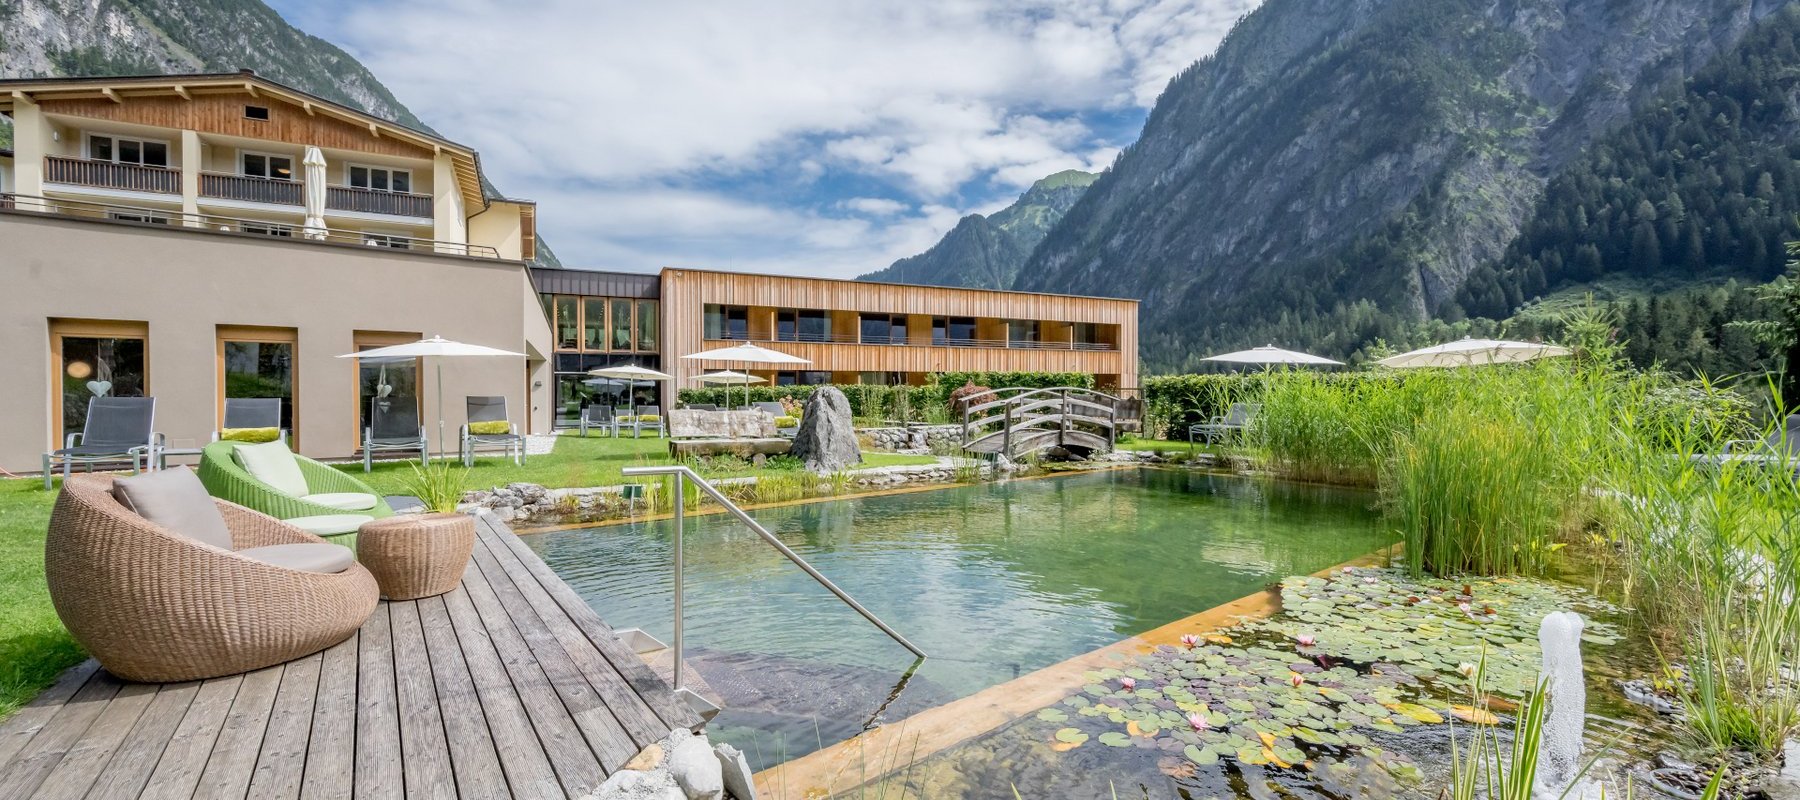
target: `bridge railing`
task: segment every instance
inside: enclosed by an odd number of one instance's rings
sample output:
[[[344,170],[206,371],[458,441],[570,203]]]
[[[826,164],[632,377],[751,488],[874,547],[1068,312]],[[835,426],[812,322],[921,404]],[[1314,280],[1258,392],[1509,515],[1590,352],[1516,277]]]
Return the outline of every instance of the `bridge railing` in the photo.
[[[1008,387],[975,394],[963,400],[962,419],[962,446],[967,451],[997,453],[1013,457],[1023,453],[1055,446],[1074,446],[1090,449],[1111,449],[1116,440],[1118,421],[1117,415],[1122,399],[1106,393],[1080,387],[1052,387],[1044,388]]]

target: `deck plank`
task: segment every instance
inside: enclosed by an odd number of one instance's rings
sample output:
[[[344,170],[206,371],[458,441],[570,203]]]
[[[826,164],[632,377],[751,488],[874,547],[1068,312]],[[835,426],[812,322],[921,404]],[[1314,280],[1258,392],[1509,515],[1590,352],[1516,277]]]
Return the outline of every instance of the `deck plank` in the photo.
[[[287,664],[281,678],[259,754],[256,760],[248,796],[259,800],[292,800],[299,797],[314,713],[314,700],[318,693],[323,654],[314,654]]]
[[[103,670],[94,675],[48,720],[9,766],[5,782],[0,785],[0,798],[7,800],[30,797],[88,730],[95,720],[102,715],[110,701],[125,684],[119,679]]]
[[[483,709],[443,596],[418,600],[424,646],[432,655],[434,686],[443,721],[457,791],[464,798],[502,797],[507,791],[506,777],[500,763],[486,713]]]
[[[359,651],[361,632],[322,652],[317,694],[314,702],[311,732],[307,747],[300,796],[306,800],[333,800],[352,796],[354,752],[358,742],[356,722]]]
[[[565,794],[547,753],[487,628],[475,608],[466,587],[483,579],[471,564],[461,589],[444,596],[446,610],[455,627],[471,676],[471,682],[479,698],[497,751],[507,754],[502,764],[510,789],[516,797],[537,798],[565,798]]]
[[[356,719],[357,741],[354,759],[354,795],[358,798],[403,798],[405,793],[396,693],[389,604],[380,604],[361,630],[358,663],[357,715]]]
[[[140,797],[156,800],[189,800],[193,795],[206,763],[242,682],[242,674],[204,681],[170,738]]]
[[[137,796],[142,792],[174,734],[202,686],[200,681],[161,685],[149,706],[130,728],[124,740],[95,780],[87,796],[96,800]]]
[[[224,721],[194,794],[195,800],[222,800],[246,797],[263,742],[285,667],[278,665],[246,673]]]
[[[139,717],[149,705],[157,693],[157,685],[127,684],[122,686],[89,728],[94,734],[84,736],[72,744],[55,767],[31,796],[48,800],[63,800],[83,797],[122,743]]]
[[[528,718],[565,792],[571,797],[583,797],[598,786],[604,778],[602,767],[583,734],[512,620],[502,607],[486,577],[478,570],[472,570],[469,577],[482,576],[474,579],[465,578],[463,585],[486,630],[503,666],[527,712]]]
[[[91,659],[66,671],[45,691],[0,723],[0,771],[8,768],[12,760],[75,693],[79,691],[99,670],[99,664]]]
[[[388,603],[394,651],[394,667],[406,797],[427,800],[455,800],[457,792],[450,761],[450,751],[435,686],[433,658],[426,648],[417,601]]]
[[[481,538],[513,552],[573,623],[579,627],[598,651],[618,670],[632,688],[656,713],[664,723],[664,730],[679,728],[697,729],[704,723],[696,711],[676,698],[670,686],[618,639],[615,633],[572,587],[563,581],[518,537],[486,515],[477,520]]]

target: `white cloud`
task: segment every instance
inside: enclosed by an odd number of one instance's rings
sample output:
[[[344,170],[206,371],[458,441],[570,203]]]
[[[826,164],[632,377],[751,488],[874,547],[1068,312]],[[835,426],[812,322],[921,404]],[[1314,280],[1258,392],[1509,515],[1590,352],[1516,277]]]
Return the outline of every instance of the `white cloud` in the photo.
[[[509,193],[540,200],[543,234],[571,265],[649,269],[678,261],[699,267],[723,261],[768,264],[781,260],[829,275],[858,274],[928,247],[969,208],[990,206],[1046,174],[1068,168],[1101,169],[1121,145],[1093,129],[1094,116],[1141,115],[1172,74],[1211,51],[1233,21],[1259,0],[787,0],[759,3],[689,0],[649,3],[542,0],[527,8],[497,0],[345,0],[335,16],[303,0],[276,0],[305,24],[359,56],[406,104],[446,135],[480,149],[489,176]]]

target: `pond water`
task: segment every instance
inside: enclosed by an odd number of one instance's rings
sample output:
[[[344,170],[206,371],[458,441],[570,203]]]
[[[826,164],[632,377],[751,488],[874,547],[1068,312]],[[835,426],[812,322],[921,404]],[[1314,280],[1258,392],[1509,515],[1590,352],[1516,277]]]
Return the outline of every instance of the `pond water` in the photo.
[[[728,515],[689,517],[685,534],[688,663],[725,699],[727,707],[709,727],[711,737],[738,745],[759,770],[848,738],[880,722],[896,720],[1266,588],[1286,576],[1308,574],[1387,546],[1367,493],[1339,488],[1171,470],[1108,471],[770,508],[753,515],[800,555],[932,656],[921,664]],[[526,536],[528,544],[614,627],[640,627],[667,641],[672,629],[671,521],[655,521]]]

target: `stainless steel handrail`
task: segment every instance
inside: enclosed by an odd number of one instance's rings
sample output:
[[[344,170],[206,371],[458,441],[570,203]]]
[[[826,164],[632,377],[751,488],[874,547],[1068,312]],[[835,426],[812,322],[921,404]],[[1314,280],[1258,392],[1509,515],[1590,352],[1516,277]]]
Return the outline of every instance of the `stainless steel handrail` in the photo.
[[[693,470],[685,465],[624,467],[621,472],[624,477],[659,475],[676,475],[672,491],[674,530],[673,536],[674,570],[673,689],[682,689],[684,606],[684,563],[682,543],[685,517],[683,478],[689,480],[789,560],[799,567],[842,601],[919,658],[925,658],[926,654],[827,578]]]

